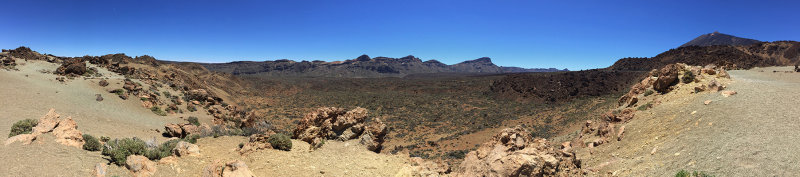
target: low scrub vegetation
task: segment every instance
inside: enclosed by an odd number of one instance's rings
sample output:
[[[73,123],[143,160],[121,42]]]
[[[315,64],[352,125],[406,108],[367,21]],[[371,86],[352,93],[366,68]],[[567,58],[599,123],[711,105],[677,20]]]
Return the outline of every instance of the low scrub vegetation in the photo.
[[[155,147],[150,146],[144,141],[138,138],[124,138],[122,139],[117,139],[110,141],[106,143],[102,150],[102,155],[108,156],[112,163],[119,165],[125,165],[128,156],[133,155],[142,155],[146,157],[151,160],[158,160],[165,157],[172,155],[172,149],[174,149],[178,142],[184,140],[173,140],[167,141],[159,145],[153,146]]]
[[[11,130],[8,137],[12,137],[21,134],[28,134],[32,132],[32,128],[36,126],[38,124],[38,120],[32,119],[25,119],[17,122],[12,125]]]
[[[276,149],[287,151],[291,150],[292,144],[291,140],[290,140],[289,136],[286,135],[281,133],[271,135],[268,139],[268,143],[269,142],[275,150]]]
[[[200,126],[199,119],[196,117],[192,116],[188,118],[187,121],[192,124],[196,126]]]
[[[85,142],[85,143],[82,148],[85,150],[92,151],[97,151],[101,150],[102,144],[101,146],[100,140],[99,142],[97,138],[88,134],[84,134],[82,135]]]
[[[167,114],[167,113],[163,111],[160,107],[156,106],[152,106],[154,107],[151,107],[151,111],[155,114],[161,116],[166,116]]]
[[[689,173],[689,172],[685,170],[682,170],[677,173],[676,173],[675,177],[714,177],[711,175],[707,174],[703,172],[693,171],[695,172]]]

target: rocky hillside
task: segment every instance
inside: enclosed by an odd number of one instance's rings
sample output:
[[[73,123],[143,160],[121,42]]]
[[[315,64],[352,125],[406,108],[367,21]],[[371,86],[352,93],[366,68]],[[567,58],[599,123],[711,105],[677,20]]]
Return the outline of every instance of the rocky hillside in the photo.
[[[435,60],[422,61],[422,60],[413,56],[408,56],[400,58],[395,58],[381,57],[371,58],[365,54],[355,59],[342,61],[326,62],[317,60],[313,61],[304,61],[298,62],[284,59],[282,60],[258,62],[250,61],[241,61],[226,63],[210,63],[202,65],[210,70],[231,73],[235,75],[281,76],[318,77],[338,77],[359,78],[382,77],[402,77],[411,74],[434,73],[501,73],[524,72],[545,72],[562,71],[554,68],[546,69],[529,69],[513,67],[501,67],[496,65],[487,57],[466,61],[452,65],[448,65]]]
[[[648,58],[624,58],[619,60],[607,69],[616,70],[632,70],[647,71],[665,66],[674,63],[685,63],[691,65],[698,65],[702,66],[712,64],[733,69],[748,69],[753,67],[780,66],[797,65],[800,61],[800,42],[794,41],[778,41],[774,42],[768,42],[758,43],[746,46],[731,46],[727,45],[705,46],[694,46],[682,47],[664,52],[654,57]]]
[[[697,46],[712,46],[716,45],[737,46],[742,46],[755,44],[762,42],[757,40],[745,38],[738,37],[730,35],[717,32],[712,32],[714,33],[705,34],[698,37],[680,46],[680,47]]]

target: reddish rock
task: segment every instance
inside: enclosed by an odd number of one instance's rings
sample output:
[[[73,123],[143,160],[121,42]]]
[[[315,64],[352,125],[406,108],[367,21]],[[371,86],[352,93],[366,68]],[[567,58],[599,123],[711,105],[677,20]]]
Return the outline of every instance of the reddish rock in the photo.
[[[658,78],[656,80],[653,85],[653,89],[662,93],[665,93],[669,91],[669,87],[675,84],[678,79],[679,74],[682,69],[681,65],[675,64],[670,64],[661,69],[659,72]]]
[[[199,154],[199,146],[183,141],[179,141],[176,145],[174,149],[172,150],[175,155],[179,157],[191,156],[195,156]]]
[[[98,84],[103,87],[105,87],[109,85],[109,83],[104,79],[100,81],[99,82]]]
[[[320,108],[315,111],[308,114],[299,122],[293,133],[293,138],[299,139],[307,142],[311,144],[313,149],[321,146],[321,142],[326,139],[335,140],[347,140],[356,138],[360,138],[360,143],[365,145],[370,150],[377,152],[381,150],[383,139],[386,133],[386,126],[379,120],[374,121],[372,125],[366,126],[364,123],[367,117],[367,110],[363,108],[357,108],[350,111],[346,111],[342,108],[329,107],[325,108]]]
[[[735,91],[729,90],[731,91],[723,91],[721,94],[722,96],[727,97],[737,94],[737,92]]]
[[[459,170],[453,176],[564,176],[578,176],[582,174],[580,167],[580,161],[574,156],[566,156],[559,150],[553,149],[545,139],[533,139],[528,132],[524,130],[521,126],[516,126],[518,127],[505,129],[493,137],[490,141],[483,144],[475,151],[469,152],[461,164]]]
[[[66,119],[59,121],[58,125],[53,131],[53,133],[56,137],[56,141],[64,145],[76,147],[81,148],[85,142],[84,143],[83,134],[77,129],[77,125],[75,121],[71,117],[67,117]]]
[[[147,157],[139,155],[131,155],[127,157],[126,164],[125,166],[137,177],[143,177],[152,176],[156,171],[157,170],[155,162],[150,161]]]

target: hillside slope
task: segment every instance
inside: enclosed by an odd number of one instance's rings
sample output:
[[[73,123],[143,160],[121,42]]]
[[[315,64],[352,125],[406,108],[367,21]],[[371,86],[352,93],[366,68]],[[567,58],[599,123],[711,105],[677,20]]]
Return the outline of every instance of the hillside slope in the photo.
[[[623,176],[671,176],[681,170],[700,171],[719,176],[750,176],[756,174],[763,176],[791,176],[800,172],[800,166],[796,159],[800,158],[798,149],[793,147],[800,145],[795,139],[800,138],[795,132],[799,127],[800,110],[795,108],[800,102],[800,95],[796,90],[800,85],[800,73],[790,72],[791,67],[771,67],[748,70],[730,71],[733,82],[724,90],[734,90],[739,93],[726,98],[717,92],[693,94],[681,93],[667,94],[660,105],[636,114],[636,118],[628,122],[624,139],[618,142],[596,147],[593,153],[585,153],[587,167],[600,171]],[[705,100],[712,100],[705,106]]]
[[[648,58],[624,58],[617,61],[611,66],[606,69],[613,70],[629,70],[648,71],[674,63],[684,63],[692,65],[704,66],[710,64],[721,66],[731,69],[748,69],[754,67],[779,66],[785,66],[796,65],[800,63],[800,42],[792,41],[776,41],[759,43],[746,46],[704,46],[706,47],[694,46],[682,47],[664,52],[654,57]]]

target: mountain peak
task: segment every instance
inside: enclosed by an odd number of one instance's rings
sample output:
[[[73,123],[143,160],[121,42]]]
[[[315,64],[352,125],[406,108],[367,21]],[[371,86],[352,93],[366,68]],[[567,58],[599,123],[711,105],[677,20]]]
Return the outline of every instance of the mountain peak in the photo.
[[[749,45],[761,42],[757,40],[745,38],[738,37],[718,32],[719,31],[713,31],[715,32],[702,35],[680,46],[680,47],[695,46],[702,46],[725,45],[731,45],[735,46],[742,45]]]

